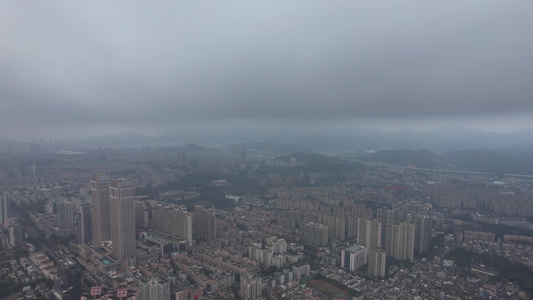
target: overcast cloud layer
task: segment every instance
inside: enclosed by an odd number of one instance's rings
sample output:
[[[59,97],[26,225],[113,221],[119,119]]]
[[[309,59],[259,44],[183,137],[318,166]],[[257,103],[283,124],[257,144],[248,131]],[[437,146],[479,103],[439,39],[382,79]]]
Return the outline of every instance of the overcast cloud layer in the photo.
[[[455,123],[490,129],[533,127],[533,1],[279,1],[10,1],[0,0],[0,137],[31,137],[59,135],[68,136],[132,130],[155,132],[176,127],[200,126],[204,128],[231,126],[329,126],[369,125],[392,128],[434,126]]]

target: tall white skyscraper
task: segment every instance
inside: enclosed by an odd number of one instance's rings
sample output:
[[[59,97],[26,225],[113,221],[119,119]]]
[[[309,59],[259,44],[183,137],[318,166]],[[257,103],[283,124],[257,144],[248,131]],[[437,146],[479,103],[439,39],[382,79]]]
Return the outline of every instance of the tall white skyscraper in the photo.
[[[91,197],[92,215],[93,237],[94,241],[97,243],[111,239],[111,220],[110,216],[109,193],[110,175],[104,174],[93,174],[91,181]]]
[[[111,236],[113,251],[121,263],[123,268],[136,265],[136,248],[135,213],[134,187],[131,180],[120,179],[116,180],[111,180],[109,187],[109,196],[111,219]]]

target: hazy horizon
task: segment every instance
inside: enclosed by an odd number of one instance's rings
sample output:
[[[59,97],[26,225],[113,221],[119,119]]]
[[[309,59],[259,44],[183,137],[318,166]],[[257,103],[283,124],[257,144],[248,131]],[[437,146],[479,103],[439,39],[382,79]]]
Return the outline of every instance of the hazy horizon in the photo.
[[[468,127],[455,124],[448,124],[437,127],[427,129],[399,128],[356,127],[303,129],[300,127],[295,130],[282,130],[280,127],[276,128],[236,128],[232,129],[226,128],[212,128],[184,129],[174,128],[157,131],[128,130],[104,132],[100,134],[93,132],[86,134],[80,134],[69,136],[43,136],[23,138],[18,137],[0,136],[0,138],[5,138],[27,143],[45,141],[65,141],[88,140],[106,137],[120,137],[123,142],[127,136],[131,135],[133,140],[138,135],[151,139],[166,136],[181,137],[179,142],[196,143],[202,143],[219,142],[225,138],[230,142],[262,141],[279,142],[285,144],[298,143],[312,140],[316,137],[318,141],[329,138],[348,139],[354,136],[379,136],[390,133],[424,133],[439,132],[446,135],[453,134],[460,134],[460,131],[485,133],[503,135],[510,134],[524,130],[533,130],[532,128],[522,128],[505,131],[493,131],[480,128]],[[135,143],[135,139],[130,142]]]
[[[533,75],[533,36],[528,31],[533,25],[533,3],[528,1],[457,1],[412,3],[406,1],[386,2],[344,2],[299,1],[280,3],[258,3],[242,1],[180,3],[175,1],[125,2],[94,1],[81,3],[54,1],[4,1],[0,3],[0,96],[3,105],[0,114],[0,137],[24,140],[82,138],[136,131],[146,135],[154,135],[168,130],[199,131],[265,130],[297,133],[352,128],[374,128],[384,130],[429,130],[452,125],[494,132],[506,132],[533,127],[533,86],[529,83]]]

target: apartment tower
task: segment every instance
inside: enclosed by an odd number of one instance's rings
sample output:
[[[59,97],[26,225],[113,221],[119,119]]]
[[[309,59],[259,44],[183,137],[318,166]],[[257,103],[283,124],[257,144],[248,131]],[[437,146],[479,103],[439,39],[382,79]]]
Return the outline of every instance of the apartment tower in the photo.
[[[74,218],[74,206],[72,202],[65,200],[56,203],[57,211],[57,226],[59,230],[59,234],[62,236],[68,236],[75,233]]]
[[[415,225],[407,222],[396,222],[392,223],[387,223],[386,243],[385,248],[387,256],[391,256],[399,260],[406,260],[412,262],[414,259],[415,235]]]
[[[384,278],[386,274],[386,253],[384,249],[378,248],[372,248],[368,253],[368,275],[373,277],[377,277]]]
[[[194,221],[194,231],[195,239],[199,240],[210,241],[216,239],[217,235],[216,219],[214,214],[212,210],[204,208],[206,206],[196,205],[194,208],[193,223]]]
[[[0,225],[2,225],[7,228],[8,223],[7,221],[9,216],[8,211],[9,213],[9,202],[8,198],[4,195],[0,193]]]
[[[382,247],[382,223],[379,219],[374,219],[358,218],[357,229],[357,244],[361,245],[368,248],[378,247]]]

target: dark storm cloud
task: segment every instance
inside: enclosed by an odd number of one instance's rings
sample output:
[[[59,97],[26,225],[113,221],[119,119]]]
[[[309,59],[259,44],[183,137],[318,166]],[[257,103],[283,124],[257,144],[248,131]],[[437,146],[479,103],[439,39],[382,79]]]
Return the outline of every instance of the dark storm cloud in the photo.
[[[151,2],[97,1],[78,3],[67,1],[3,1],[0,5],[0,92],[3,108],[0,113],[1,134],[63,128],[89,127],[96,123],[99,127],[158,126],[167,128],[192,122],[214,124],[238,120],[267,122],[349,122],[353,120],[475,117],[501,114],[532,113],[533,37],[529,32],[533,22],[533,5],[528,1],[483,1],[409,2],[405,1],[360,3],[349,1],[329,3],[318,1],[301,1],[257,3],[248,1],[180,2],[168,0]]]

